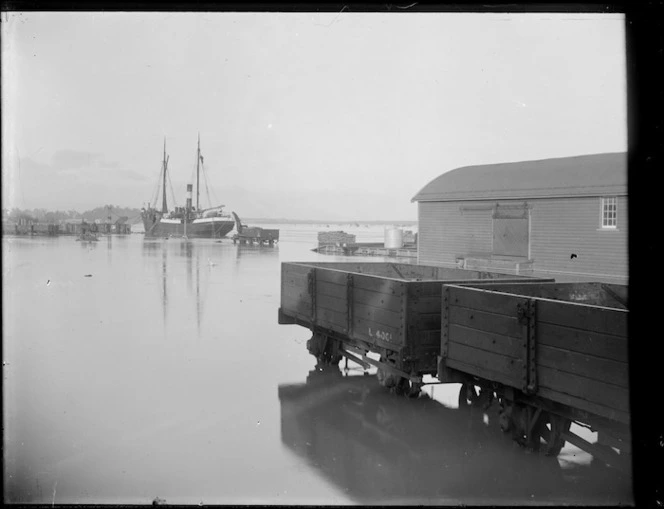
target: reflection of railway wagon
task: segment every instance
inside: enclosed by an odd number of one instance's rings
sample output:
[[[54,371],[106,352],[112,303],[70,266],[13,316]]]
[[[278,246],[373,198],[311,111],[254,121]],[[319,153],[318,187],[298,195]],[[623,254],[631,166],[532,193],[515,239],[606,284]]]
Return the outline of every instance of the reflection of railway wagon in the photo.
[[[484,423],[484,412],[478,409],[458,410],[450,409],[424,395],[416,402],[394,397],[380,387],[375,376],[343,376],[336,366],[323,371],[313,370],[305,384],[279,386],[281,410],[281,435],[283,443],[360,503],[461,503],[520,504],[545,499],[549,502],[628,503],[631,498],[629,482],[618,472],[613,472],[611,487],[605,487],[606,477],[592,465],[575,465],[565,471],[554,459],[522,454],[494,422]]]
[[[628,466],[625,456],[630,450],[628,388],[626,287],[596,283],[563,283],[504,274],[438,267],[377,263],[283,263],[282,268],[282,287],[279,323],[297,323],[313,330],[307,347],[320,363],[337,364],[343,356],[367,368],[376,365],[381,383],[399,393],[418,396],[425,374],[436,375],[441,383],[463,382],[461,399],[488,406],[496,398],[502,407],[501,424],[520,442],[536,450],[544,440],[547,454],[557,455],[566,440],[611,464]],[[592,445],[569,430],[573,421],[598,431],[598,442]],[[367,355],[370,351],[380,355],[379,362]]]

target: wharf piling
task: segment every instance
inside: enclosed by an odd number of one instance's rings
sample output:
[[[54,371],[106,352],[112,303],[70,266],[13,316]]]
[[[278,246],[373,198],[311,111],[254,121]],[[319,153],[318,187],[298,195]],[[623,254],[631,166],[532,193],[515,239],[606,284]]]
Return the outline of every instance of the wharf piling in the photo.
[[[78,220],[74,222],[48,223],[32,221],[3,221],[2,226],[2,234],[7,235],[30,236],[52,236],[67,235],[76,236],[80,235],[85,231],[89,231],[95,233],[113,235],[122,235],[131,233],[131,225],[123,223],[88,223]]]

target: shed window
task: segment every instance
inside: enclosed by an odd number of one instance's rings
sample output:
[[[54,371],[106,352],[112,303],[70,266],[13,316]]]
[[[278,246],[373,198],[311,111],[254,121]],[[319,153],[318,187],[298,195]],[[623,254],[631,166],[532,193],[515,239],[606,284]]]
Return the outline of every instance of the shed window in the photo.
[[[617,197],[602,197],[601,200],[601,227],[607,229],[613,229],[617,228]]]

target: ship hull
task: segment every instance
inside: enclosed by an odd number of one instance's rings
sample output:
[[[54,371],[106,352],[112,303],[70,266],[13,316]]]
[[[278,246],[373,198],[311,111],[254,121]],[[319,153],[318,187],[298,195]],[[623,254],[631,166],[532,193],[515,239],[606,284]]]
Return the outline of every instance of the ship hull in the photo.
[[[186,227],[186,236],[189,238],[206,238],[215,239],[222,238],[232,230],[235,224],[232,219],[220,218],[204,218],[187,222]],[[166,237],[175,236],[180,237],[185,236],[185,225],[183,220],[163,219],[158,217],[153,220],[144,214],[143,221],[145,229],[145,235],[152,237]]]

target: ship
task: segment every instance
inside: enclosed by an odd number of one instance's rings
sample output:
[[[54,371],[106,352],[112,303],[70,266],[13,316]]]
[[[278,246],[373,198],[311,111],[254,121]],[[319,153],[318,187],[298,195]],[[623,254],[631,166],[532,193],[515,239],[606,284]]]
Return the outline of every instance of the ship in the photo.
[[[173,210],[168,210],[166,191],[169,158],[166,154],[166,144],[164,140],[164,150],[159,182],[156,195],[152,203],[141,209],[141,216],[145,230],[145,235],[152,237],[177,237],[218,239],[227,235],[235,226],[234,218],[224,212],[224,205],[201,209],[199,205],[200,199],[200,175],[204,160],[200,148],[200,134],[198,138],[196,169],[196,203],[193,207],[192,198],[192,184],[187,184],[187,195],[185,208],[175,206]],[[161,209],[155,208],[160,186],[162,190],[162,204]]]

